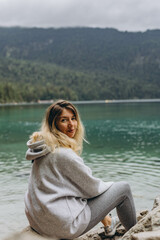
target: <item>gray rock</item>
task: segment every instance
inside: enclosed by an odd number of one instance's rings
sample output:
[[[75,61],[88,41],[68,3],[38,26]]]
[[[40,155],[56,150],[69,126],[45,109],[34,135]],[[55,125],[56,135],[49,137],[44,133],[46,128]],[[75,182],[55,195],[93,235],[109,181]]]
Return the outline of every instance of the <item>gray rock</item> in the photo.
[[[133,234],[131,237],[132,240],[160,240],[160,229],[159,231],[155,231],[143,232],[137,234]]]
[[[148,239],[156,240],[158,236],[157,234],[159,234],[159,240],[160,238],[160,197],[157,197],[155,200],[153,208],[150,212],[147,213],[142,215],[142,218],[140,218],[136,225],[131,228],[122,238],[122,240],[126,240],[139,239],[137,240],[144,238],[142,239],[147,239],[147,233],[148,235]]]
[[[41,236],[34,231],[28,226],[29,227],[27,227],[22,231],[13,235],[10,236],[4,239],[5,240],[51,240],[50,238],[46,238]]]
[[[157,196],[154,201],[153,208],[153,209],[159,206],[160,206],[160,196]]]

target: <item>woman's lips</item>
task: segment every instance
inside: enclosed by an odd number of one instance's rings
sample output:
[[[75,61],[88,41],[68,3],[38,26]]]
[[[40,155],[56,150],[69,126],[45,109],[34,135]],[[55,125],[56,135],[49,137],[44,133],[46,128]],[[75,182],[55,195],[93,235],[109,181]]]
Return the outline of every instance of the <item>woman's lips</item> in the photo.
[[[74,137],[76,130],[74,129],[68,129],[67,131],[67,135],[72,138]]]
[[[73,133],[74,131],[74,129],[69,129],[68,132]]]

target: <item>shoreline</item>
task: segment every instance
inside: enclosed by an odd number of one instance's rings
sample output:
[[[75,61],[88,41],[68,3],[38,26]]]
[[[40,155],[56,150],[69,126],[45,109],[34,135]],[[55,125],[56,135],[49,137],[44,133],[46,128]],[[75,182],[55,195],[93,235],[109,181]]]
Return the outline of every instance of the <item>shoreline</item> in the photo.
[[[74,101],[69,101],[72,102],[74,104],[102,104],[107,103],[105,104],[120,103],[151,103],[160,102],[160,99],[121,99],[117,100],[113,99],[114,100],[109,100],[105,99],[107,100],[90,100]],[[22,106],[39,105],[46,105],[51,104],[55,102],[54,100],[40,100],[36,102],[22,102],[4,103],[0,103],[0,107],[11,106]]]

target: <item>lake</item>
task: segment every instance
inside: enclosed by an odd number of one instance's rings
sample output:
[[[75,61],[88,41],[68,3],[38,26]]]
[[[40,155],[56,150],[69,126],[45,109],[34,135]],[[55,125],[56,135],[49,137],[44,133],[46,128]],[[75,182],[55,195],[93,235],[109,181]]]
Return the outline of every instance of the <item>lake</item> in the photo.
[[[80,104],[76,105],[79,111],[86,130],[86,138],[89,144],[85,143],[82,155],[86,164],[93,170],[93,175],[101,178],[105,181],[126,181],[130,183],[133,193],[137,210],[152,208],[154,198],[160,193],[160,102],[147,103],[108,103]],[[25,160],[25,153],[27,149],[26,144],[30,134],[39,128],[47,105],[31,105],[27,106],[16,106],[0,107],[0,187],[1,191],[0,198],[0,237],[3,237],[15,231],[20,230],[28,225],[24,212],[24,194],[27,188],[29,174],[31,167],[31,162]]]

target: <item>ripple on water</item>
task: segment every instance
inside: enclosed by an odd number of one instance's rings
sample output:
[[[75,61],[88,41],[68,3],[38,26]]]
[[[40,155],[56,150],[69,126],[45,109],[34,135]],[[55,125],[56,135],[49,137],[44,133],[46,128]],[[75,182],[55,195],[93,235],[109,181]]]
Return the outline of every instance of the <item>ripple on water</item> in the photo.
[[[131,152],[126,152],[122,154],[116,153],[118,154],[111,154],[101,155],[91,154],[89,157],[89,162],[87,158],[88,163],[93,170],[93,172],[98,176],[96,177],[101,177],[106,181],[110,180],[111,178],[114,182],[115,181],[125,180],[135,185],[138,190],[141,189],[141,194],[145,196],[150,194],[146,190],[150,187],[154,187],[158,194],[159,187],[160,187],[159,183],[160,169],[160,159],[157,157],[153,157],[151,158],[147,156],[141,155],[144,153],[136,152],[138,153],[133,152],[129,151]]]

